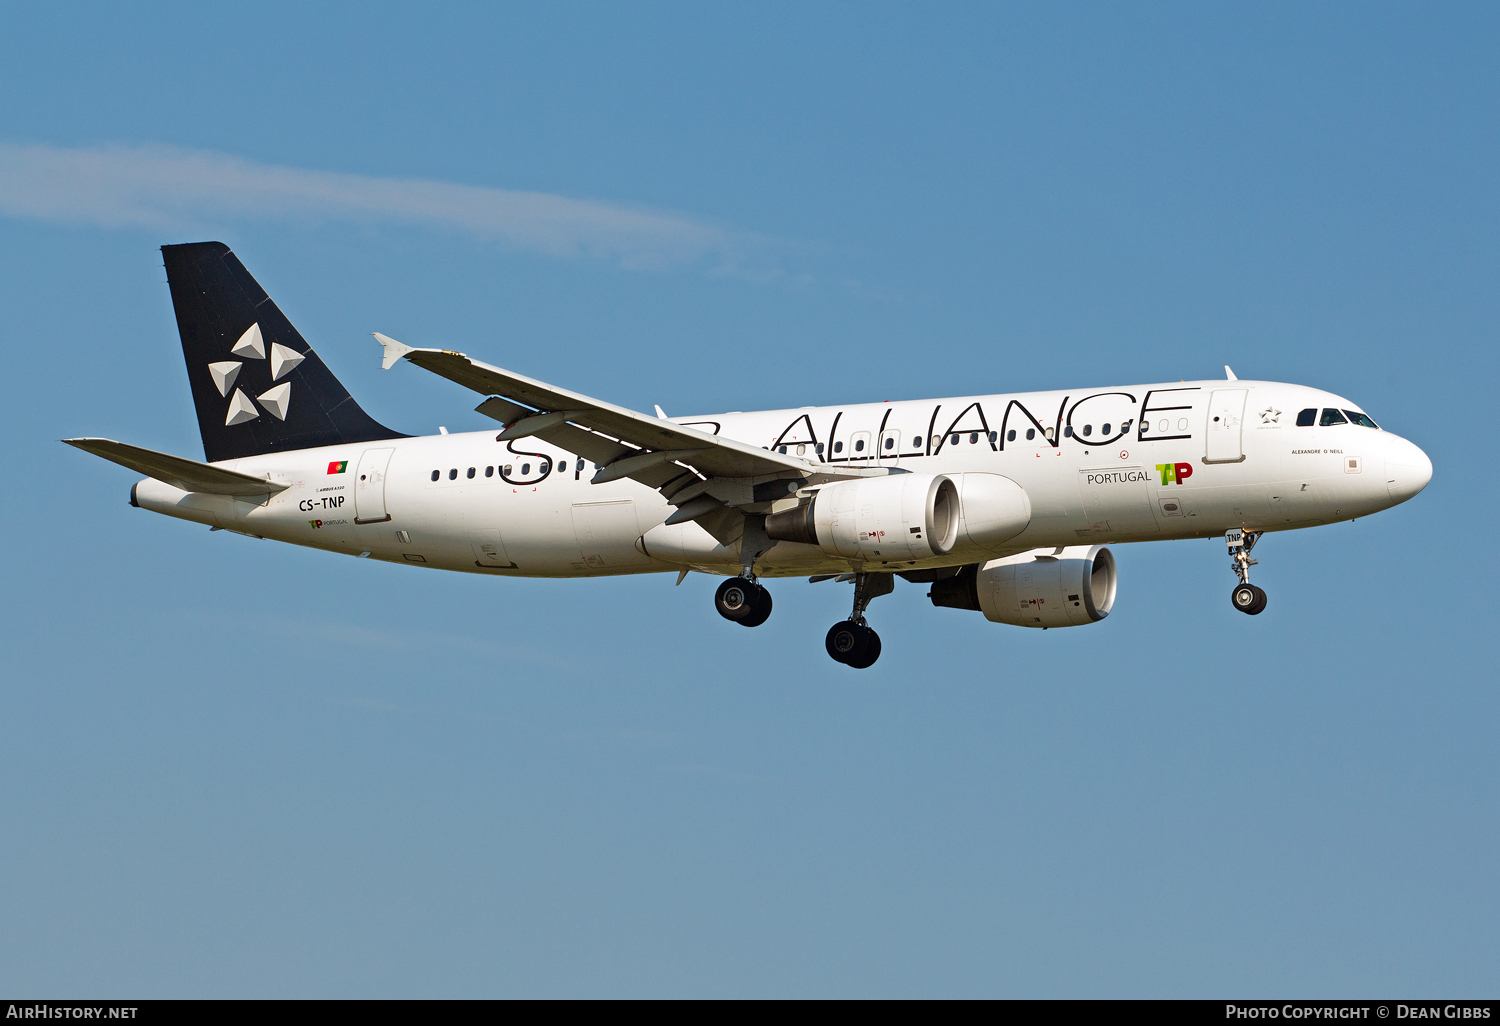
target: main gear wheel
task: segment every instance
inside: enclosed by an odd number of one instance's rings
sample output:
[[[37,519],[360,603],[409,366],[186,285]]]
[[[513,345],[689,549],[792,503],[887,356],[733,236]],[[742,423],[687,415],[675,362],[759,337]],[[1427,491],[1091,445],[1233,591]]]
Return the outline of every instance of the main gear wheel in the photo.
[[[759,626],[766,621],[772,610],[772,599],[768,590],[756,582],[744,577],[735,577],[724,581],[716,591],[715,606],[722,617],[748,627]]]
[[[878,634],[866,625],[853,620],[845,620],[834,625],[826,635],[825,646],[829,655],[836,661],[857,669],[869,668],[878,659],[881,651],[881,643]]]

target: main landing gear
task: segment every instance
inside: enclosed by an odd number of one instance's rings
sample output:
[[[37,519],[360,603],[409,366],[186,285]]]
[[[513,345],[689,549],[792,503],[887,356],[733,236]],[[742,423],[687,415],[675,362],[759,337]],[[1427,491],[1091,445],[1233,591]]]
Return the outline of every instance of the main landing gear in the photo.
[[[881,652],[881,642],[877,633],[869,627],[863,614],[870,601],[893,590],[893,575],[889,573],[856,573],[853,610],[850,618],[834,625],[828,632],[825,643],[828,654],[836,661],[857,669],[867,668],[875,663]]]
[[[743,626],[754,627],[763,624],[771,614],[773,602],[770,592],[751,577],[739,576],[724,581],[716,591],[715,605],[720,615]]]
[[[1251,559],[1249,554],[1263,532],[1234,529],[1226,533],[1226,543],[1232,563],[1232,570],[1238,576],[1240,583],[1236,585],[1231,594],[1232,605],[1238,610],[1250,615],[1258,614],[1265,609],[1268,601],[1265,591],[1249,582],[1249,566],[1258,564],[1257,560]]]

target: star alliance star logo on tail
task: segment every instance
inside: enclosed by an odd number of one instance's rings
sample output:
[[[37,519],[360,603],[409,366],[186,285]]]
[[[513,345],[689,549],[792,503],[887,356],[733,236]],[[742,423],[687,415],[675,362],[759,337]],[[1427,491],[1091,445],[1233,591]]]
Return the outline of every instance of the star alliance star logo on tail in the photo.
[[[224,426],[235,426],[257,420],[261,412],[242,390],[234,386],[247,359],[266,360],[267,356],[264,338],[258,322],[249,327],[230,350],[230,354],[242,359],[210,363],[208,369],[219,394],[231,400]],[[255,397],[261,406],[278,420],[285,421],[290,407],[291,382],[287,381],[276,385]],[[272,383],[278,381],[302,363],[306,356],[276,342],[270,344],[270,366]]]

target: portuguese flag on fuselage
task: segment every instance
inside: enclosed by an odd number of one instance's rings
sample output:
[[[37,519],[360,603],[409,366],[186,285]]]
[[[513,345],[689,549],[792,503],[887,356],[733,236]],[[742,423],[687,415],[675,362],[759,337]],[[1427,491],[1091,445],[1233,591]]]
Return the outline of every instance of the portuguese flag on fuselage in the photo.
[[[342,474],[346,472],[348,461],[333,461],[328,464],[327,475]]]

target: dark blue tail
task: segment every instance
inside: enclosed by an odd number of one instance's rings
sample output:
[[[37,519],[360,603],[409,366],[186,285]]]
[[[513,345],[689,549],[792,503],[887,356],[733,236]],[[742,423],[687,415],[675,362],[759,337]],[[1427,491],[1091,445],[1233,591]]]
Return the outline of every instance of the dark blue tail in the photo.
[[[212,462],[287,450],[406,437],[379,424],[364,412],[227,246],[217,242],[162,246],[163,255],[207,461]]]

